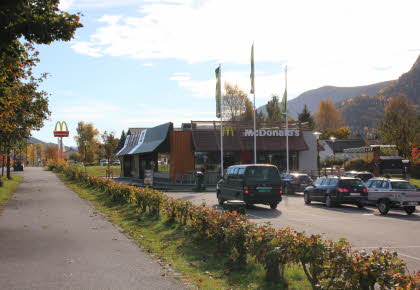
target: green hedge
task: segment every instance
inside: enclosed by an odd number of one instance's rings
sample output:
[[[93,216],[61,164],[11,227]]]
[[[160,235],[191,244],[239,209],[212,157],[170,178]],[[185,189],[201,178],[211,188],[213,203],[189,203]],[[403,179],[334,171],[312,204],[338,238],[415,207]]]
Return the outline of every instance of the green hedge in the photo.
[[[359,158],[356,158],[349,160],[344,163],[344,169],[347,171],[355,170],[356,171],[368,171],[372,169],[371,166],[370,162],[366,161],[365,159]]]
[[[110,194],[113,200],[136,204],[139,210],[148,214],[153,218],[164,217],[170,221],[182,225],[186,231],[197,235],[201,238],[215,241],[215,247],[228,250],[231,267],[240,267],[249,262],[249,256],[254,261],[263,265],[266,271],[267,280],[284,282],[284,270],[287,264],[300,264],[311,284],[313,289],[374,289],[375,285],[385,289],[416,289],[414,278],[407,274],[404,262],[398,258],[397,253],[380,249],[367,253],[363,251],[352,251],[348,242],[342,239],[338,242],[324,241],[320,235],[307,235],[289,228],[277,230],[267,225],[258,225],[246,219],[244,215],[212,209],[203,205],[197,206],[188,201],[171,198],[160,192],[149,188],[139,188],[118,183],[111,180],[85,174],[80,167],[62,163],[49,163],[48,169],[62,173],[69,178],[79,181],[94,188]]]

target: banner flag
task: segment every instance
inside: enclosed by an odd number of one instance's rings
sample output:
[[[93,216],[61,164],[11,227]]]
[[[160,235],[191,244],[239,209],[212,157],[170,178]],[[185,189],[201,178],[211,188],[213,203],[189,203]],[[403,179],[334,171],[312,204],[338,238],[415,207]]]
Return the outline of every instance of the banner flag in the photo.
[[[221,96],[222,92],[221,91],[221,75],[220,66],[215,70],[216,80],[216,117],[219,118],[221,117]]]
[[[252,44],[251,53],[251,72],[250,76],[251,84],[251,88],[250,92],[251,94],[255,94],[255,90],[254,75],[254,44]]]
[[[282,100],[281,107],[282,105],[282,112],[285,114],[287,114],[287,67],[286,65],[285,72],[285,79],[286,83],[285,90]]]

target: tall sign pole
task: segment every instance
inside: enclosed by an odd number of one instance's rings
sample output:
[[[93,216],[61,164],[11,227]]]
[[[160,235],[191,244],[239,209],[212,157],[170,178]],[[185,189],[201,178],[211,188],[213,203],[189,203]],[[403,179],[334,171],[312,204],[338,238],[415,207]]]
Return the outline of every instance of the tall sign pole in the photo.
[[[54,135],[56,137],[58,137],[58,159],[61,159],[63,156],[64,151],[62,138],[64,137],[68,137],[69,136],[69,132],[68,127],[65,121],[59,122],[61,121],[57,121],[56,126],[55,124]]]
[[[286,167],[286,172],[289,173],[289,142],[288,138],[289,134],[288,125],[287,106],[287,66],[286,64],[285,71],[285,109],[286,125],[286,160],[287,158]]]
[[[223,98],[221,86],[221,64],[219,64],[219,67],[215,70],[216,78],[216,116],[220,118],[220,143],[221,153],[220,157],[221,161],[221,171],[220,173],[222,177],[224,173],[223,154]]]
[[[254,142],[254,164],[257,164],[257,158],[256,139],[256,134],[257,136],[256,127],[256,111],[255,92],[255,76],[254,57],[254,43],[252,44],[251,53],[251,73],[250,77],[251,81],[251,89],[250,93],[253,94],[253,106],[254,116],[253,120]]]

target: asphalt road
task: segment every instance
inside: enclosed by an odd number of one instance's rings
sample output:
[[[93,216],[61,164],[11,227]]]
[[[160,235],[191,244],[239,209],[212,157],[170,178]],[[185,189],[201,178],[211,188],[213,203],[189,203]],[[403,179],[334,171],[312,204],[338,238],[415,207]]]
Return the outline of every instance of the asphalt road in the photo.
[[[65,186],[53,173],[44,171],[40,168],[25,168],[23,183],[19,186],[13,197],[7,204],[0,218],[0,289],[184,289],[183,285],[177,280],[160,274],[165,272],[160,265],[145,254],[91,205]]]
[[[271,210],[269,206],[259,205],[247,210],[247,216],[255,222],[260,223],[270,222],[275,228],[291,227],[299,231],[316,234],[323,234],[326,239],[338,240],[343,237],[350,241],[353,249],[359,249],[372,250],[380,247],[398,251],[400,257],[405,260],[410,271],[420,271],[420,216],[419,207],[413,215],[409,216],[402,210],[391,209],[387,216],[381,216],[375,207],[367,207],[360,209],[352,205],[343,205],[329,209],[323,204],[314,202],[310,205],[304,205],[303,196],[298,194],[294,196],[285,196],[276,210]],[[210,207],[219,208],[215,192],[198,193],[194,192],[169,192],[168,196],[189,200],[196,204],[200,204],[204,201]]]

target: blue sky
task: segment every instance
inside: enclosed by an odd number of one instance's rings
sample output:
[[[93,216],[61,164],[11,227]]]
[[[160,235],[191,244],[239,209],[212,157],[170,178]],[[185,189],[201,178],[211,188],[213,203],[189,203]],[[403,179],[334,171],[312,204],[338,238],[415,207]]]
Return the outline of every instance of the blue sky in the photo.
[[[356,1],[230,0],[149,0],[145,1],[127,0],[61,0],[61,8],[70,12],[81,12],[83,27],[77,31],[75,39],[70,42],[56,42],[49,46],[38,46],[41,61],[36,70],[51,74],[41,87],[50,94],[51,117],[40,131],[33,132],[33,136],[42,140],[56,142],[52,132],[56,121],[64,120],[68,123],[71,136],[64,141],[66,145],[74,145],[75,128],[78,121],[92,122],[100,131],[114,131],[118,135],[129,127],[148,127],[171,121],[177,126],[191,120],[215,120],[215,92],[214,69],[222,62],[222,80],[237,84],[249,93],[250,45],[255,42],[256,82],[256,107],[265,104],[272,94],[282,94],[284,87],[284,66],[288,65],[288,87],[290,99],[305,91],[326,85],[345,86],[364,85],[397,78],[411,67],[420,52],[418,14],[420,2],[416,0],[396,1]]]

